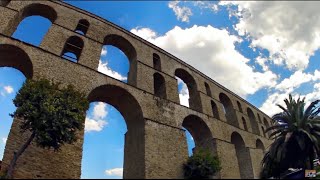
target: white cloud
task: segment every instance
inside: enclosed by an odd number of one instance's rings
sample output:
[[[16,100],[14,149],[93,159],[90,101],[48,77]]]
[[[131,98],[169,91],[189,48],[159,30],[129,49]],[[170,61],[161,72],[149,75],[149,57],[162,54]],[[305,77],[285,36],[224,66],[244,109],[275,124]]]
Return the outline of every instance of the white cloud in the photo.
[[[275,87],[276,90],[284,92],[282,91],[284,91],[288,93],[293,92],[296,88],[300,87],[301,84],[314,81],[320,80],[320,71],[316,70],[315,70],[314,74],[306,73],[299,71],[294,72],[290,77],[283,80],[278,84]]]
[[[269,95],[267,100],[264,102],[260,108],[260,110],[261,110],[265,113],[271,117],[273,115],[282,111],[276,104],[279,104],[283,106],[286,104],[283,101],[284,99],[288,97],[289,93],[274,93],[270,95]]]
[[[261,110],[271,117],[272,116],[277,113],[282,112],[282,110],[276,105],[279,104],[286,108],[284,101],[286,99],[289,97],[289,93],[291,93],[294,99],[298,99],[300,97],[301,100],[304,96],[305,98],[305,104],[306,104],[305,108],[310,105],[310,103],[316,100],[320,99],[320,83],[316,83],[315,85],[314,83],[314,91],[310,93],[306,94],[300,94],[293,92],[288,92],[282,93],[276,92],[268,96],[268,98],[263,104],[260,108],[260,110]]]
[[[99,103],[95,104],[93,111],[93,117],[96,119],[102,119],[106,117],[107,115],[106,104],[102,102],[97,102]]]
[[[150,38],[150,36],[146,37],[141,32],[146,30],[143,28],[137,28],[130,31],[158,46],[162,48],[181,59],[218,82],[222,84],[229,89],[243,97],[249,94],[253,94],[260,89],[266,87],[275,86],[278,77],[272,72],[268,70],[261,72],[254,71],[253,67],[248,64],[249,60],[239,53],[235,48],[235,43],[243,41],[239,37],[229,34],[227,30],[215,28],[209,25],[205,27],[196,25],[190,28],[182,29],[177,26],[162,36]]]
[[[145,40],[150,41],[151,41],[157,37],[156,31],[155,33],[152,29],[148,28],[141,28],[137,27],[136,29],[132,29],[131,32],[136,35],[140,37],[143,37]]]
[[[200,8],[201,9],[208,9],[214,12],[218,12],[219,8],[219,7],[215,1],[195,1],[193,2],[195,6]]]
[[[103,130],[103,128],[109,123],[105,120],[102,120],[107,116],[108,112],[106,108],[106,104],[102,102],[99,102],[95,104],[94,105],[92,114],[93,118],[87,117],[86,116],[85,125],[85,132],[95,131],[99,132],[99,131]]]
[[[179,96],[180,104],[185,106],[188,107],[189,107],[189,93],[187,85],[179,78],[178,77],[174,77],[178,80],[178,86],[181,86],[182,84],[182,88],[179,90],[178,94],[179,92]]]
[[[9,94],[13,93],[14,90],[12,86],[5,86],[4,88],[7,93]]]
[[[6,144],[7,140],[7,138],[2,138],[3,145],[4,144]]]
[[[182,21],[183,22],[189,22],[189,17],[193,15],[191,9],[187,7],[181,7],[177,4],[179,4],[179,1],[170,1],[168,5],[169,7],[169,8],[173,9],[174,12],[177,17],[177,19]]]
[[[239,18],[239,23],[234,26],[240,35],[244,35],[252,40],[251,47],[256,47],[268,50],[270,56],[267,58],[276,65],[283,65],[292,70],[302,70],[306,68],[309,62],[309,59],[320,46],[319,39],[320,41],[320,22],[319,18],[320,14],[319,8],[320,2],[312,1],[314,2],[296,1],[292,2],[276,1],[260,1],[256,2],[252,1],[221,1],[219,5],[237,5],[236,13],[230,12],[230,14],[235,15]]]
[[[259,55],[256,59],[256,62],[262,67],[263,71],[269,71],[269,68],[266,64],[266,62],[269,60],[267,58],[260,56]]]
[[[115,169],[110,169],[105,171],[105,174],[109,176],[113,176],[122,177],[123,175],[123,168],[113,168]]]
[[[102,130],[108,123],[106,121],[102,120],[96,120],[88,118],[86,118],[85,123],[85,132],[96,131],[98,132]]]
[[[103,47],[101,52],[101,56],[106,56],[107,54],[107,48],[105,47]]]
[[[108,66],[108,62],[104,63],[102,63],[101,59],[99,62],[98,71],[104,74],[119,80],[122,81],[127,80],[127,77],[122,76],[122,75],[115,71],[114,71],[109,67]]]

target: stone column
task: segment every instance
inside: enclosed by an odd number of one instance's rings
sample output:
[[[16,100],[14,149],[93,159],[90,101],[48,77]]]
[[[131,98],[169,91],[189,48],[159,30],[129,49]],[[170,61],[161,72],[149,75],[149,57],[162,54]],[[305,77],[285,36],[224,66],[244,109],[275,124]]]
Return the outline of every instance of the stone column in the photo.
[[[149,179],[162,178],[166,178],[172,179],[183,178],[183,163],[187,161],[188,155],[188,150],[184,130],[172,127],[149,120],[146,121],[145,140],[146,145],[145,148],[146,178]]]
[[[16,165],[13,177],[17,179],[21,178],[26,179],[51,178],[66,179],[76,179],[80,178],[81,174],[82,148],[83,140],[84,129],[79,134],[79,138],[74,144],[70,145],[66,145],[61,148],[61,151],[55,152],[52,150],[46,150],[37,146],[33,141],[23,154],[19,158]],[[20,132],[19,119],[14,118],[13,122],[7,141],[3,158],[2,166],[1,171],[4,172],[7,168],[13,156],[13,152],[18,150],[26,141],[29,136],[30,136],[30,132],[22,133]]]
[[[235,147],[234,145],[228,142],[217,139],[216,138],[217,151],[221,164],[222,170],[221,168],[220,174],[222,179],[239,179],[240,177],[240,173],[237,161],[237,159]]]

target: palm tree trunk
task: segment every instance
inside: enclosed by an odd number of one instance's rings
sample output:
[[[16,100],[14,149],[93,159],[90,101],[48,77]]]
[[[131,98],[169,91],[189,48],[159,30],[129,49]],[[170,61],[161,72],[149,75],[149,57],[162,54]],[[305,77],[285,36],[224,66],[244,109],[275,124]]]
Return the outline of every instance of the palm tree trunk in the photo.
[[[34,138],[35,137],[35,133],[33,132],[31,136],[29,138],[26,143],[22,145],[18,152],[14,152],[14,155],[12,160],[11,160],[9,168],[7,174],[5,178],[8,179],[12,179],[13,170],[14,170],[16,163],[18,159],[21,155],[27,148],[30,144]]]

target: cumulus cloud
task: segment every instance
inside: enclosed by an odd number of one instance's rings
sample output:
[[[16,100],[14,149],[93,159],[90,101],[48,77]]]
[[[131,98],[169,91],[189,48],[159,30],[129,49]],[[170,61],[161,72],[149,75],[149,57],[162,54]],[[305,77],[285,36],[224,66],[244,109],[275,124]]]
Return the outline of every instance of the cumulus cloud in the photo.
[[[260,108],[260,110],[261,110],[271,117],[272,116],[277,113],[282,112],[282,110],[275,104],[280,104],[281,106],[286,107],[284,102],[284,98],[285,99],[289,97],[289,93],[292,94],[292,95],[294,99],[298,99],[298,97],[302,98],[305,97],[305,101],[306,105],[305,107],[309,106],[310,103],[316,100],[320,99],[320,83],[316,83],[315,85],[314,83],[314,91],[310,93],[305,94],[301,94],[294,92],[280,92],[282,93],[276,92],[268,96],[267,100],[264,102]]]
[[[93,108],[93,117],[94,118],[86,117],[85,124],[85,132],[97,131],[98,132],[102,130],[109,123],[105,120],[103,120],[107,115],[108,113],[106,109],[106,104],[101,102],[99,102],[95,104]]]
[[[260,108],[261,110],[270,116],[282,111],[276,104],[281,104],[279,105],[285,106],[284,99],[289,97],[289,94],[292,94],[296,99],[300,96],[305,98],[306,105],[310,104],[313,101],[320,99],[320,83],[318,82],[320,79],[320,71],[316,70],[315,70],[313,74],[311,73],[306,73],[299,71],[297,71],[290,76],[290,77],[283,80],[278,84],[274,87],[275,92],[268,96],[267,100],[264,102]],[[305,83],[315,83],[314,85],[313,92],[306,94],[300,94],[295,91],[298,88]]]
[[[302,84],[305,83],[312,81],[316,81],[320,79],[320,71],[316,70],[315,70],[314,74],[306,73],[305,73],[301,71],[297,71],[290,76],[290,77],[285,79],[277,85],[276,85],[275,89],[283,92],[284,91],[288,93],[292,92]]]
[[[156,31],[155,33],[152,29],[148,28],[141,28],[137,27],[136,29],[132,29],[131,32],[136,35],[140,37],[142,37],[146,40],[149,41],[153,41],[153,38],[154,40],[157,36]]]
[[[127,79],[127,77],[123,76],[119,73],[115,71],[114,71],[108,66],[108,62],[104,63],[100,60],[99,62],[98,71],[104,74],[119,80],[122,81],[128,80]]]
[[[320,24],[319,18],[320,12],[318,9],[320,2],[300,2],[296,1],[291,3],[280,1],[222,1],[218,4],[227,6],[236,5],[236,12],[230,12],[230,14],[235,15],[240,21],[234,26],[240,35],[245,36],[252,40],[251,47],[265,49],[269,51],[269,55],[268,59],[276,65],[284,66],[291,70],[304,70],[308,65],[310,56],[314,55],[315,51],[320,48],[320,29],[318,28]]]
[[[98,132],[102,130],[108,123],[107,122],[103,120],[99,120],[91,119],[87,117],[85,120],[85,132],[97,131]]]
[[[239,53],[235,48],[235,44],[243,41],[238,36],[230,35],[228,31],[224,29],[218,29],[211,26],[200,26],[194,25],[194,27],[183,29],[177,26],[162,36],[149,36],[145,37],[143,33],[147,29],[143,28],[135,28],[130,31],[141,37],[162,48],[181,59],[223,85],[243,97],[249,94],[253,94],[257,91],[262,88],[276,85],[277,76],[272,71],[268,70],[261,72],[256,71],[248,64],[249,60]]]
[[[122,177],[123,175],[123,168],[113,168],[115,169],[110,169],[105,171],[105,174],[109,176],[113,176]]]
[[[3,145],[4,144],[6,144],[7,140],[7,138],[2,138]]]
[[[102,102],[98,102],[94,107],[93,112],[93,117],[96,119],[102,119],[106,117],[107,116],[106,105],[106,104]]]
[[[180,104],[184,106],[189,107],[189,93],[187,85],[179,78],[178,77],[174,77],[178,80],[178,84],[179,88],[181,85],[182,87],[179,91],[179,96]]]
[[[173,9],[174,12],[177,17],[177,19],[182,21],[183,22],[189,22],[189,17],[193,15],[191,9],[187,7],[182,7],[178,5],[179,3],[179,1],[170,1],[168,5],[169,8]]]
[[[101,52],[101,56],[106,56],[107,54],[107,48],[103,47]]]

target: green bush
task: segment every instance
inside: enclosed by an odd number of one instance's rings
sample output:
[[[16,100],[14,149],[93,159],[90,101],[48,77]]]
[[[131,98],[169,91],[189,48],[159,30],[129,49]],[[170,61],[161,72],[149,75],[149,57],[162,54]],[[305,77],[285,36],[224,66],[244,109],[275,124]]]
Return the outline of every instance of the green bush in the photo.
[[[220,162],[217,156],[212,155],[209,150],[199,149],[201,150],[196,151],[188,160],[186,164],[185,163],[183,167],[184,169],[184,175],[185,179],[191,179],[195,178],[200,179],[207,179],[212,177],[210,176],[214,176],[217,172],[221,170],[220,163]]]

